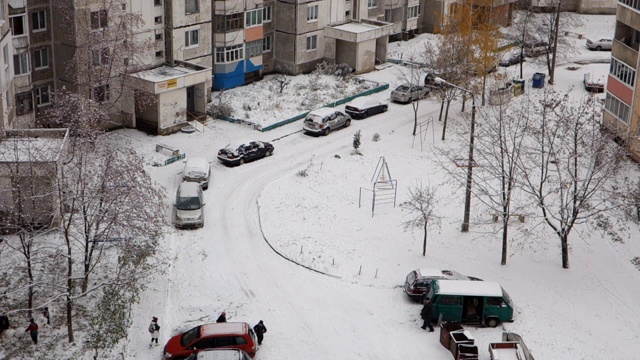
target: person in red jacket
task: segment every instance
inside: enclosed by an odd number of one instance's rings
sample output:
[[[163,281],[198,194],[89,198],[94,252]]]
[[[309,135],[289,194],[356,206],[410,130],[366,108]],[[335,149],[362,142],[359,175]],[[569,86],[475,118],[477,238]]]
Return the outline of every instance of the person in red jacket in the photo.
[[[38,340],[38,325],[32,317],[30,320],[30,323],[25,332],[29,332],[34,344],[37,344]]]

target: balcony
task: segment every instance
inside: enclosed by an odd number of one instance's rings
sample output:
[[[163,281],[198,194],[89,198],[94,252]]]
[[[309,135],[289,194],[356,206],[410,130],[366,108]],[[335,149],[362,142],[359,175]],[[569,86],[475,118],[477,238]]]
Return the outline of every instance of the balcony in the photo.
[[[628,45],[617,39],[614,39],[613,42],[611,56],[621,61],[627,65],[635,69],[637,64],[638,56],[638,44],[636,43],[634,47],[631,47],[632,43]]]

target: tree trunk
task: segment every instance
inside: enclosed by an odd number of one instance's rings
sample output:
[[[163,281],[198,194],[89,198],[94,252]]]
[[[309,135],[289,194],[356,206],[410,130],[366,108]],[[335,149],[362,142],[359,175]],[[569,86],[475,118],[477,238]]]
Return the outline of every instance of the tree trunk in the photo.
[[[67,323],[68,339],[69,343],[73,343],[74,341],[74,336],[72,320],[72,301],[70,297],[70,294],[67,294],[66,299],[66,311]],[[71,279],[68,279],[68,283],[71,282]]]
[[[67,234],[67,276],[66,313],[67,321],[68,339],[69,343],[74,342],[74,336],[72,320],[72,300],[71,298],[73,290],[73,265],[71,245],[68,233]]]
[[[426,256],[427,238],[427,234],[428,224],[425,220],[423,231],[424,231],[423,248],[423,256]]]
[[[558,1],[558,6],[556,10],[555,24],[554,33],[554,39],[553,43],[552,52],[551,66],[549,70],[549,84],[552,85],[554,84],[555,69],[557,50],[557,46],[559,30],[560,14],[561,0]]]
[[[566,235],[562,235],[561,240],[562,260],[562,266],[565,270],[569,268],[569,260],[568,239],[568,235],[564,234]]]
[[[440,140],[444,141],[445,139],[446,130],[448,118],[448,113],[450,104],[450,100],[447,100],[446,108],[445,113],[443,126],[442,139]]]
[[[443,121],[442,120],[444,106],[445,102],[445,98],[443,96],[441,103],[440,111],[439,116],[439,122]]]
[[[485,73],[482,78],[482,106],[485,106],[486,84],[486,79],[487,75]]]
[[[508,222],[507,213],[503,211],[502,218],[503,225],[502,240],[502,250],[501,265],[504,265],[503,266],[507,264],[508,244]]]

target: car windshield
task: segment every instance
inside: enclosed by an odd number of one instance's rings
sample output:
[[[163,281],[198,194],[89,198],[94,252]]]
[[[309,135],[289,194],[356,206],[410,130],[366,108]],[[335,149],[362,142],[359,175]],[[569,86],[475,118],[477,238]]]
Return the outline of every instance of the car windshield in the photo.
[[[402,92],[409,92],[409,87],[405,85],[400,85],[402,86],[397,87],[395,91]]]
[[[176,206],[178,210],[196,210],[200,208],[201,206],[199,197],[195,196],[196,197],[178,197]]]
[[[195,340],[197,339],[199,332],[200,327],[198,326],[184,333],[183,334],[180,339],[180,344],[184,347],[185,347],[190,344]]]
[[[509,306],[513,308],[513,305],[512,300],[507,292],[503,289],[502,288],[503,297],[506,301]]]

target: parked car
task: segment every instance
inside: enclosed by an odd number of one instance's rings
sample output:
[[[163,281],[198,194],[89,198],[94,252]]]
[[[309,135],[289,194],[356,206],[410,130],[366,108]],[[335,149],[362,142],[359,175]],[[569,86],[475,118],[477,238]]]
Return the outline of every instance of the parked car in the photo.
[[[247,353],[242,350],[238,349],[208,349],[192,354],[184,360],[251,360],[251,357]]]
[[[244,164],[245,162],[249,162],[273,155],[274,147],[271,143],[259,141],[253,141],[247,144],[243,144],[236,148],[235,150],[227,147],[219,150],[217,156],[218,160],[225,165],[231,166]]]
[[[595,40],[587,39],[586,42],[587,49],[600,51],[603,50],[609,50],[609,52],[612,48],[612,42],[613,40],[609,38],[600,38],[602,39]]]
[[[164,359],[183,359],[193,354],[207,349],[222,348],[230,348],[244,350],[251,358],[255,357],[257,349],[257,338],[255,333],[249,324],[245,322],[223,322],[197,326],[181,334],[179,334],[171,338],[164,347]]]
[[[173,223],[177,228],[194,227],[202,227],[204,224],[203,211],[204,213],[204,200],[202,188],[195,182],[181,182],[176,193],[176,197],[173,209]]]
[[[183,172],[183,181],[192,182],[198,182],[204,191],[208,189],[211,170],[210,169],[210,165],[207,159],[203,157],[194,157],[189,159],[185,162],[185,166]]]
[[[346,104],[345,108],[345,112],[354,119],[363,119],[369,116],[388,111],[388,104],[378,100],[372,98],[366,97],[359,97]]]
[[[590,92],[603,92],[604,90],[604,81],[601,79],[595,79],[592,75],[591,73],[585,73],[583,78],[583,82],[585,89],[586,90]]]
[[[453,270],[445,270],[420,268],[409,273],[406,278],[404,288],[404,292],[413,300],[419,301],[429,290],[431,285],[432,280],[476,280],[480,281],[482,279],[467,276]]]
[[[429,92],[428,88],[425,86],[404,84],[399,86],[391,92],[391,101],[402,103],[409,103],[416,100],[423,98],[427,96]]]
[[[531,43],[525,43],[524,48],[524,55],[528,57],[535,57],[549,53],[549,44],[546,42],[533,42]]]
[[[518,64],[526,61],[524,54],[522,54],[518,51],[510,54],[505,57],[501,60],[500,59],[499,65],[504,67],[508,67],[512,65]]]
[[[349,115],[341,112],[332,108],[321,108],[312,111],[307,114],[303,123],[303,130],[307,133],[328,135],[331,131],[342,127],[346,127],[350,126],[351,118]]]

